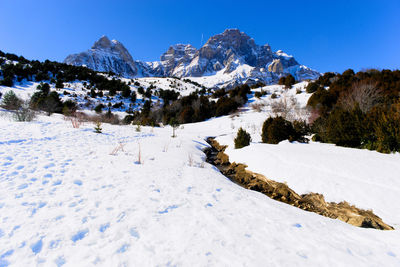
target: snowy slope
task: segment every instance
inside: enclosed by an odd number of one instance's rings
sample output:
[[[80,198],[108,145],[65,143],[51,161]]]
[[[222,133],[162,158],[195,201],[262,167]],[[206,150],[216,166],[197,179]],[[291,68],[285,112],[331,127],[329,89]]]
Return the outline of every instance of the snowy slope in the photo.
[[[40,116],[32,123],[11,122],[8,112],[0,111],[0,266],[270,266],[400,266],[400,218],[397,212],[400,208],[398,200],[400,181],[396,176],[399,172],[400,154],[384,154],[317,143],[268,145],[259,143],[262,123],[271,112],[271,104],[295,97],[299,109],[293,116],[305,117],[301,110],[310,95],[303,92],[307,83],[300,83],[288,91],[277,85],[259,88],[269,93],[259,99],[252,97],[247,105],[237,114],[186,125],[177,130],[178,138],[171,138],[171,127],[160,128],[142,127],[142,132],[135,132],[135,126],[118,126],[102,124],[103,134],[93,133],[93,124],[88,123],[75,130],[61,115]],[[244,189],[228,180],[214,167],[204,162],[205,156],[202,151],[207,145],[204,140],[208,136],[217,136],[220,143],[230,145],[226,151],[233,161],[247,163],[250,169],[278,181],[285,181],[298,193],[313,192],[321,193],[330,201],[347,201],[362,208],[371,209],[386,222],[395,227],[394,232],[359,228],[272,200],[262,194]],[[233,139],[239,127],[244,127],[252,134],[253,144],[240,150],[232,150]],[[31,87],[15,87],[17,95],[28,95]],[[124,148],[113,155],[109,154],[121,144]],[[141,84],[150,84],[152,78],[140,79]],[[261,104],[260,112],[252,108],[254,104]],[[74,90],[80,93],[79,84],[75,84]],[[271,98],[272,93],[276,93],[278,98]]]

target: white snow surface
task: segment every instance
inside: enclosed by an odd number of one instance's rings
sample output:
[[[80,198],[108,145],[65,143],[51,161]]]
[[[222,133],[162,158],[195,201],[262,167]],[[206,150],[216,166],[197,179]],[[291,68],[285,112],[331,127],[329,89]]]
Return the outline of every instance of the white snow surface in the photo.
[[[177,138],[171,138],[171,127],[160,128],[142,127],[142,132],[135,132],[135,126],[102,125],[103,134],[94,133],[92,124],[88,123],[75,130],[61,115],[39,116],[34,122],[15,122],[10,120],[5,111],[1,111],[0,126],[0,266],[250,266],[400,266],[399,170],[400,154],[384,154],[317,143],[302,144],[283,142],[278,145],[259,144],[262,123],[270,112],[269,104],[294,94],[302,106],[307,100],[307,93],[296,94],[297,90],[303,91],[305,84],[300,84],[285,93],[280,85],[262,88],[270,93],[260,99],[249,99],[251,103],[236,115],[212,119],[201,123],[187,124],[177,130]],[[204,162],[205,156],[202,150],[208,146],[204,140],[208,136],[218,136],[219,143],[229,145],[227,152],[232,160],[248,164],[250,170],[261,173],[272,179],[285,182],[298,193],[311,192],[321,193],[330,201],[345,200],[362,208],[370,208],[396,229],[392,231],[359,228],[275,201],[258,192],[247,190],[231,182],[213,166]],[[243,127],[251,133],[253,141],[250,146],[237,150],[232,149],[233,139],[239,127]],[[253,111],[249,106],[255,103],[265,103],[265,108],[260,112]],[[113,155],[109,152],[122,143],[124,148]],[[279,93],[278,99],[271,99],[271,92]]]

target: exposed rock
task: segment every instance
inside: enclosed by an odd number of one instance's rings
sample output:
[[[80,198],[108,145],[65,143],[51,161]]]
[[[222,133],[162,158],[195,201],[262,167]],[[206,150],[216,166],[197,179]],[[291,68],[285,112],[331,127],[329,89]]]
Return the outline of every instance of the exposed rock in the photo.
[[[274,59],[272,63],[268,66],[268,71],[276,73],[283,73],[283,66],[280,59]]]

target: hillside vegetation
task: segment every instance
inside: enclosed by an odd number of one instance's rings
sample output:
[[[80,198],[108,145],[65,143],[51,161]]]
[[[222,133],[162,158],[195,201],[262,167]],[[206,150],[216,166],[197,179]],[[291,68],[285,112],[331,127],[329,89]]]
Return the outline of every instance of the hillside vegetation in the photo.
[[[313,126],[312,129],[316,133],[315,140],[345,146],[359,148],[365,148],[382,152],[400,151],[400,71],[379,70],[369,70],[356,73],[352,70],[348,70],[340,74],[326,73],[317,80],[307,86],[307,91],[313,94],[308,101],[308,105],[312,110],[311,121]]]

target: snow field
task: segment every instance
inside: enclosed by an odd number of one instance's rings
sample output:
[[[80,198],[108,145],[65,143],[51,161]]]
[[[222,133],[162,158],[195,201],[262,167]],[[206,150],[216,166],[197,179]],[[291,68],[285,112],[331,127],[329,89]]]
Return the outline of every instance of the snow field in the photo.
[[[0,266],[236,266],[383,266],[400,266],[400,241],[397,190],[399,182],[396,178],[399,154],[386,155],[368,151],[342,148],[320,143],[267,145],[259,143],[262,123],[270,113],[268,103],[262,112],[255,112],[248,105],[236,116],[226,116],[199,123],[187,124],[177,130],[177,138],[171,138],[171,127],[160,128],[142,127],[142,132],[135,132],[135,126],[121,126],[102,124],[103,134],[94,133],[93,124],[87,123],[76,130],[59,115],[41,116],[31,123],[11,122],[5,115],[0,117]],[[271,179],[285,181],[297,192],[312,191],[324,194],[328,201],[346,200],[363,208],[371,208],[388,223],[395,227],[394,232],[360,228],[298,209],[289,205],[272,200],[260,193],[244,189],[228,180],[214,167],[204,162],[205,156],[202,151],[207,145],[204,139],[209,136],[217,136],[220,143],[229,145],[227,152],[232,160],[248,164],[250,170],[261,173]],[[234,137],[239,127],[244,127],[252,134],[253,144],[240,150],[231,150]],[[258,101],[273,101],[268,94],[260,99],[249,99],[252,103]],[[109,154],[121,144],[124,148],[113,155]],[[139,165],[139,143],[142,161]]]

